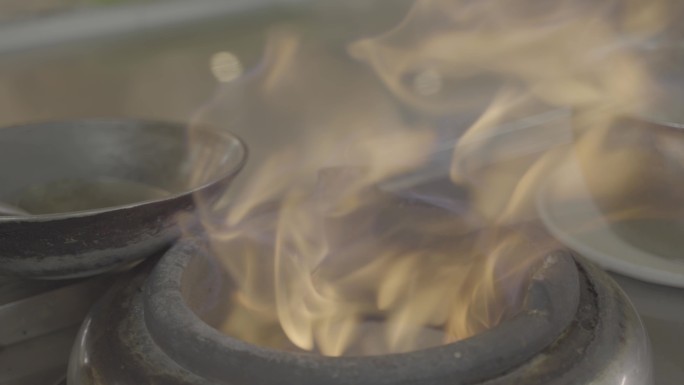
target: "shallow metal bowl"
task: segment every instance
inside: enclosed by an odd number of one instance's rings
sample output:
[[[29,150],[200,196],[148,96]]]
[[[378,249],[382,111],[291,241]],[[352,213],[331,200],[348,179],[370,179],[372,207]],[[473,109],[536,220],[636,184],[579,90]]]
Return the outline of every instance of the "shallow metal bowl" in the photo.
[[[30,216],[0,216],[0,274],[39,278],[58,278],[87,276],[133,263],[169,245],[179,234],[177,215],[182,212],[192,212],[195,208],[194,194],[209,203],[221,194],[242,167],[246,159],[247,149],[239,138],[226,131],[208,127],[188,127],[182,124],[132,120],[95,120],[34,124],[0,129],[0,201],[28,211]]]

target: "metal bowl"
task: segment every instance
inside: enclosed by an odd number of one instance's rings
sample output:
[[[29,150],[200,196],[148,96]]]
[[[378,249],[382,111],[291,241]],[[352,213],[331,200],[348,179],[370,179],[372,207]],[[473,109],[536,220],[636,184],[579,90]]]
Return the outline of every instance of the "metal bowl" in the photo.
[[[200,195],[203,200],[210,202],[222,194],[246,161],[247,149],[241,140],[229,132],[208,127],[194,127],[190,130],[183,124],[123,119],[119,120],[93,120],[34,124],[0,129],[0,200],[29,212],[29,216],[0,216],[0,274],[36,278],[61,278],[87,276],[131,264],[168,246],[180,234],[176,216],[182,212],[192,212],[195,208],[194,195]]]
[[[86,279],[42,281],[0,277],[0,324],[4,325],[0,333],[0,383],[8,385],[29,385],[33,384],[56,385],[65,376],[68,357],[80,325],[92,304],[102,295],[117,277],[112,273]]]

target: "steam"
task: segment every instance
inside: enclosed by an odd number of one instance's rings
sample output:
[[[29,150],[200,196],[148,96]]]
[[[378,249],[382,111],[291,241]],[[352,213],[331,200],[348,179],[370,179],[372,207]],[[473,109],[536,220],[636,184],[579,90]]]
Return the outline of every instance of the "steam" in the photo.
[[[223,84],[222,95],[237,95],[259,106],[258,117],[240,120],[240,124],[267,121],[276,135],[293,132],[290,143],[270,152],[260,161],[226,214],[207,213],[206,224],[214,254],[221,260],[235,284],[230,313],[221,327],[225,332],[254,343],[283,348],[308,350],[331,356],[401,352],[466,338],[496,325],[517,312],[531,268],[551,246],[535,237],[524,224],[533,216],[531,203],[539,184],[568,152],[570,118],[575,110],[589,111],[575,122],[592,133],[579,139],[579,150],[596,142],[592,134],[610,126],[618,114],[631,109],[652,85],[649,74],[632,47],[661,32],[669,17],[667,2],[645,1],[419,0],[399,26],[382,35],[351,43],[347,53],[370,69],[365,73],[340,53],[317,44],[287,28],[272,33],[264,59],[256,71],[237,78],[242,69],[234,57],[221,53],[212,59],[213,71]],[[467,213],[450,213],[439,206],[403,200],[377,187],[409,172],[423,172],[447,138],[433,123],[474,112],[478,117],[454,145],[449,177],[454,184],[470,190],[472,207]],[[549,134],[521,134],[534,125]],[[419,119],[406,120],[407,109]],[[211,108],[226,106],[216,99]]]

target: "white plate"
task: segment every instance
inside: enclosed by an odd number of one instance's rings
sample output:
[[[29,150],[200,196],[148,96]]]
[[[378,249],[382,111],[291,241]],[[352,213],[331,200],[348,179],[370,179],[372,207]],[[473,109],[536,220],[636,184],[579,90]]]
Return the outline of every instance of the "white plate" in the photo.
[[[602,216],[589,194],[577,161],[573,156],[569,156],[542,187],[537,196],[537,207],[539,215],[550,233],[567,246],[606,269],[621,274],[654,283],[684,288],[684,263],[666,259],[637,248],[626,242],[616,235]],[[561,196],[567,190],[572,189],[573,200],[564,200]],[[587,223],[592,224],[589,230]]]

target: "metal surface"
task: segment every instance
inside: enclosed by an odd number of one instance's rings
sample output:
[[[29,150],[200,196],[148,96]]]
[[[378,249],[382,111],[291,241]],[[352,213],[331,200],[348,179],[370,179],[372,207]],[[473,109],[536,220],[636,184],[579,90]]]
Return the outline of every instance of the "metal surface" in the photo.
[[[120,267],[142,259],[167,246],[179,233],[176,216],[182,212],[193,212],[195,205],[193,193],[210,202],[223,192],[245,162],[246,148],[236,136],[222,130],[205,128],[193,129],[189,140],[186,125],[134,120],[92,120],[19,126],[0,130],[0,174],[9,176],[0,186],[0,198],[7,201],[17,200],[23,205],[35,205],[46,213],[32,212],[32,216],[0,217],[0,274],[41,278],[57,278],[85,276]],[[108,194],[119,200],[124,195],[128,200],[113,207],[101,206],[103,197]],[[203,169],[202,177],[194,179],[196,169]],[[77,211],[63,212],[65,207],[77,207]],[[137,193],[127,197],[134,189]]]

